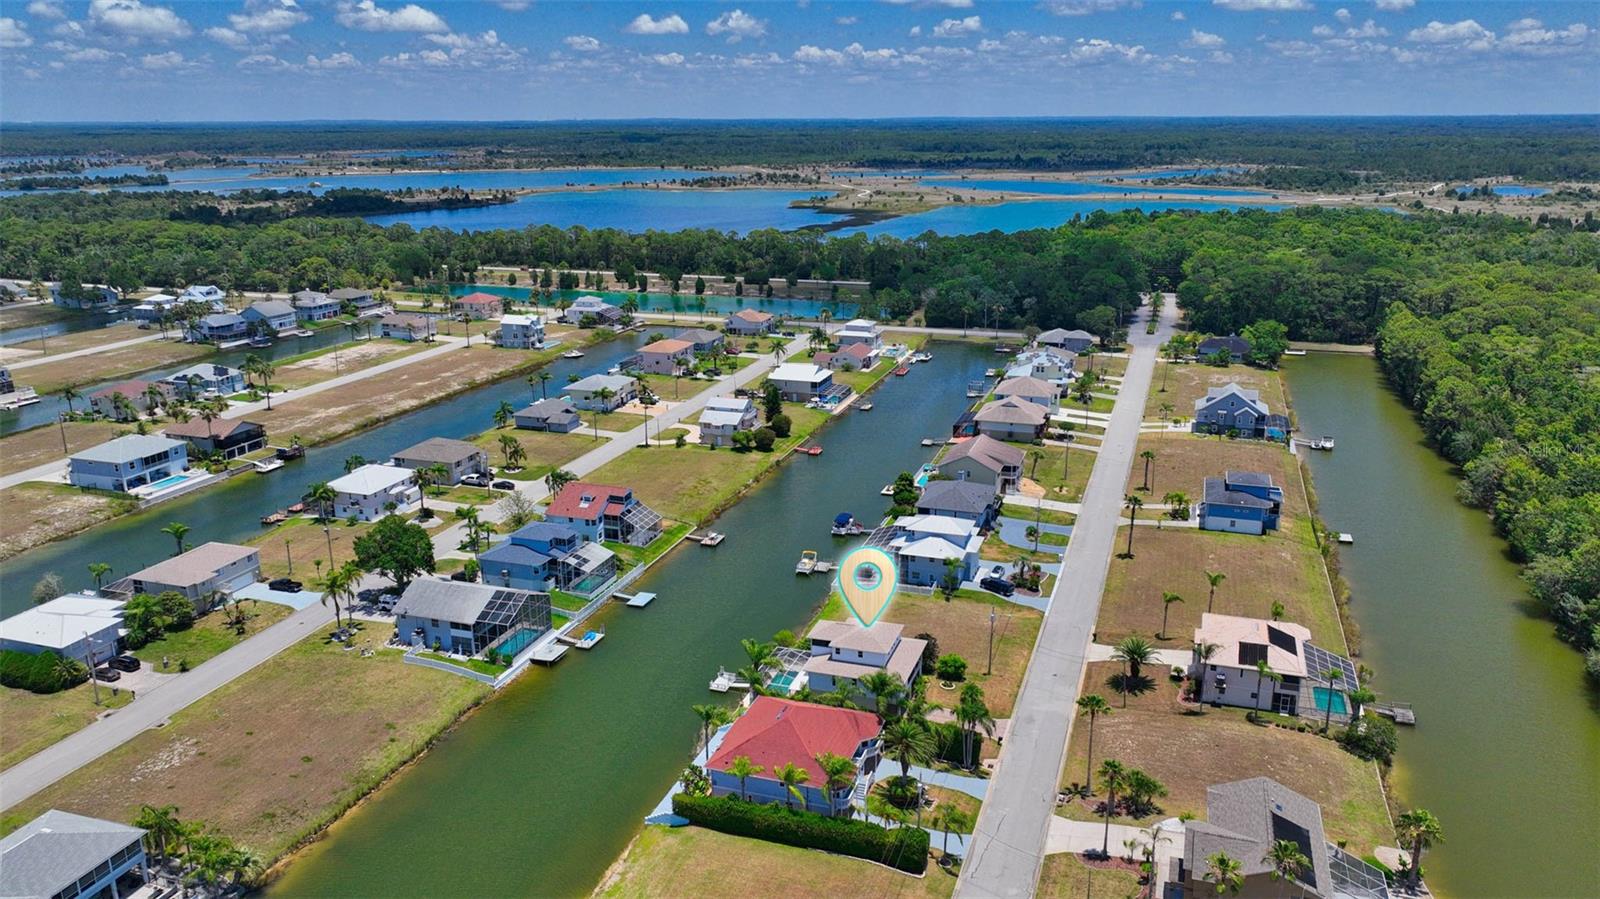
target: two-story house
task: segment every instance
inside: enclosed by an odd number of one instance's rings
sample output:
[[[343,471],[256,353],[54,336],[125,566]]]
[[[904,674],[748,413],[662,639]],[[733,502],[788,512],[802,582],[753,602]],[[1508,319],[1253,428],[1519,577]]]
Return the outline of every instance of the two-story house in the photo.
[[[501,297],[484,292],[475,292],[454,298],[451,303],[451,311],[474,320],[486,320],[500,316],[504,304]]]
[[[562,321],[572,325],[583,326],[586,320],[593,326],[613,326],[623,318],[623,312],[619,307],[606,302],[600,297],[588,295],[576,297],[562,313]]]
[[[514,423],[517,428],[565,433],[577,430],[583,423],[577,407],[567,400],[559,398],[549,398],[532,404],[514,414]]]
[[[566,397],[577,408],[588,411],[611,412],[638,398],[638,383],[634,378],[622,375],[596,374],[581,379],[567,386]]]
[[[737,432],[751,430],[758,426],[759,420],[757,409],[750,399],[732,396],[720,396],[709,399],[699,417],[699,441],[702,445],[720,447],[733,446],[732,435]]]
[[[558,589],[587,596],[611,581],[617,574],[619,562],[614,552],[569,525],[546,520],[531,522],[509,535],[507,539],[478,555],[485,582],[532,590]]]
[[[939,472],[954,480],[971,481],[990,485],[999,493],[1011,493],[1016,491],[1022,476],[1022,468],[1025,457],[1022,449],[983,435],[967,439],[954,441],[938,463]]]
[[[340,305],[341,310],[347,306],[353,309],[357,317],[366,317],[379,315],[387,307],[377,299],[371,291],[363,288],[339,288],[330,292],[329,297]]]
[[[510,589],[501,586],[421,577],[409,584],[394,606],[396,633],[401,641],[415,646],[432,647],[460,655],[473,656],[495,648],[522,630],[534,637],[548,631],[552,624],[549,593]],[[521,647],[532,641],[522,637],[514,646]]]
[[[652,342],[640,348],[637,358],[637,369],[648,373],[668,375],[673,374],[681,368],[692,365],[694,361],[694,344],[685,340],[668,338]]]
[[[783,399],[803,403],[814,398],[829,395],[834,392],[833,372],[811,363],[787,362],[775,367],[768,376],[768,381],[776,385]]]
[[[366,464],[327,484],[336,492],[333,507],[335,518],[355,518],[362,521],[374,521],[389,514],[408,511],[411,505],[420,501],[421,496],[414,472],[410,468],[380,464]]]
[[[978,434],[988,436],[998,440],[1032,442],[1042,435],[1049,420],[1050,410],[1040,404],[1014,396],[1010,396],[984,404],[972,418]]]
[[[1239,384],[1231,382],[1226,385],[1209,387],[1204,397],[1194,400],[1194,418],[1192,429],[1195,433],[1228,434],[1251,438],[1286,439],[1290,430],[1287,416],[1271,414],[1267,403],[1261,400],[1259,390],[1242,388]]]
[[[811,359],[815,365],[834,371],[866,371],[874,368],[879,359],[879,349],[864,341],[842,347],[836,352],[819,352]]]
[[[188,468],[187,445],[182,441],[160,436],[132,434],[120,437],[71,455],[68,462],[68,480],[74,486],[113,491],[127,492],[179,473]]]
[[[391,460],[393,465],[414,471],[441,466],[446,473],[443,485],[457,484],[467,475],[488,473],[490,469],[488,453],[480,446],[464,441],[434,436],[396,453]]]
[[[164,382],[132,379],[101,388],[87,395],[87,399],[96,413],[114,421],[131,421],[143,414],[151,414],[153,405],[163,405],[175,395],[172,386]]]
[[[543,318],[537,315],[519,314],[505,314],[499,319],[500,329],[498,336],[498,343],[501,347],[520,349],[539,349],[543,347],[546,339],[546,332]]]
[[[1000,496],[991,485],[968,480],[939,480],[930,480],[923,489],[916,505],[916,513],[923,515],[938,515],[972,521],[985,530],[990,527],[998,515],[1001,504]]]
[[[711,352],[714,348],[722,346],[725,341],[725,335],[718,331],[706,328],[692,328],[680,330],[673,335],[672,339],[688,342],[692,348],[692,352],[698,354]]]
[[[226,396],[243,391],[246,384],[245,376],[241,370],[213,363],[200,363],[167,376],[162,382],[170,386],[175,395],[189,399],[204,396]]]
[[[738,336],[748,337],[764,335],[771,332],[776,327],[776,320],[773,315],[753,309],[741,309],[729,315],[724,326],[726,333]]]
[[[984,537],[976,521],[936,515],[913,515],[903,517],[874,533],[868,543],[881,546],[893,555],[896,561],[900,583],[911,586],[938,587],[952,571],[961,582],[971,580],[976,576],[980,566],[979,553]]]
[[[879,719],[874,713],[813,704],[760,695],[723,736],[720,746],[705,765],[714,796],[737,796],[753,802],[803,805],[813,812],[831,816],[849,813],[853,782],[836,787],[830,786],[816,759],[826,753],[849,759],[862,774],[874,771],[881,756]],[[805,770],[809,777],[799,788],[801,799],[795,799],[785,784],[778,780],[775,772],[790,764]],[[742,780],[728,771],[735,759],[746,757],[762,771]]]
[[[874,698],[861,689],[860,679],[881,671],[897,676],[903,684],[910,684],[921,671],[921,659],[927,643],[923,640],[904,636],[902,624],[879,621],[869,627],[853,621],[824,621],[817,622],[808,635],[811,656],[804,665],[808,686],[814,693],[828,693],[845,686],[857,695],[856,701],[875,705]]]
[[[881,328],[876,321],[865,319],[855,319],[848,322],[838,331],[832,335],[834,341],[841,349],[857,343],[863,343],[875,349],[881,349],[883,345]]]
[[[1034,403],[1049,411],[1053,411],[1058,408],[1061,391],[1060,385],[1029,376],[1010,377],[1001,381],[994,390],[994,396],[998,399],[1014,398]]]
[[[298,326],[296,310],[291,303],[279,300],[264,300],[253,303],[239,314],[248,323],[261,322],[273,335],[296,330]]]
[[[1225,471],[1223,478],[1209,477],[1205,479],[1199,509],[1199,524],[1202,529],[1259,535],[1278,528],[1283,499],[1282,488],[1274,484],[1271,476],[1265,472]]]
[[[266,434],[263,425],[242,418],[226,419],[218,418],[207,421],[202,418],[193,418],[187,422],[176,422],[164,428],[163,433],[169,437],[186,441],[196,453],[218,453],[225,459],[233,459],[266,447]]]
[[[1075,354],[1065,350],[1047,347],[1042,347],[1021,352],[1005,368],[1006,379],[1021,378],[1032,378],[1063,387],[1076,377],[1074,370]]]
[[[306,289],[292,294],[291,302],[298,320],[306,322],[322,321],[336,317],[340,311],[340,303],[325,292]]]
[[[569,525],[589,539],[595,541],[613,541],[641,546],[649,543],[659,535],[661,528],[661,516],[637,499],[630,488],[583,482],[573,482],[566,485],[551,501],[546,513],[546,521]]]
[[[188,334],[190,340],[197,342],[224,342],[245,339],[248,335],[248,321],[240,315],[229,312],[219,312],[206,315],[198,320]]]
[[[437,321],[434,317],[410,313],[398,313],[385,316],[379,320],[379,332],[381,337],[406,341],[431,340],[437,332]]]
[[[1294,622],[1205,613],[1193,632],[1195,651],[1192,667],[1200,702],[1323,720],[1325,716],[1341,723],[1350,719],[1354,711],[1347,696],[1360,686],[1353,661],[1315,645],[1308,628]],[[1279,679],[1263,678],[1257,665],[1264,662]],[[1338,681],[1330,683],[1326,676],[1329,671],[1339,671]]]

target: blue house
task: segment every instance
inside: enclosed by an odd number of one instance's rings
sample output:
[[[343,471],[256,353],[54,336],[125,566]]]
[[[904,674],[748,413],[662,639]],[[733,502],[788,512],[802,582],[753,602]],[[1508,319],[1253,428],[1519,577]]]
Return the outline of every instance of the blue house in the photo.
[[[502,589],[498,586],[428,578],[411,581],[395,606],[396,632],[403,642],[470,656],[492,649],[515,652],[552,627],[550,598],[547,593]]]
[[[525,590],[560,589],[589,596],[616,576],[619,561],[612,551],[588,539],[578,530],[568,525],[546,521],[534,521],[513,532],[508,539],[480,555],[479,559],[485,582]]]
[[[1244,437],[1286,440],[1291,429],[1285,415],[1271,413],[1267,404],[1260,399],[1259,391],[1244,388],[1233,381],[1224,386],[1208,388],[1206,395],[1194,401],[1194,419],[1192,430],[1196,433],[1233,434]]]
[[[919,514],[901,518],[885,528],[878,529],[869,539],[868,544],[883,547],[894,555],[898,565],[900,582],[907,586],[938,587],[949,572],[948,563],[953,561],[957,578],[963,582],[975,578],[979,565],[979,551],[984,538],[976,521],[931,514]]]
[[[1199,505],[1199,524],[1202,529],[1259,535],[1278,528],[1283,496],[1282,488],[1274,485],[1270,475],[1257,472],[1227,471],[1222,478],[1205,478],[1202,501]]]
[[[1196,350],[1197,359],[1208,360],[1224,353],[1231,362],[1243,362],[1249,355],[1252,349],[1249,341],[1235,334],[1224,336],[1212,336],[1201,341]]]

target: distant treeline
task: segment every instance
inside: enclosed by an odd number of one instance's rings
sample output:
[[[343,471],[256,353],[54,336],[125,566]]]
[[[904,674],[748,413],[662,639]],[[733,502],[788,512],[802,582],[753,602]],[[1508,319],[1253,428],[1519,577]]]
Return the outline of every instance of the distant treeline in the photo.
[[[112,176],[94,176],[72,175],[47,176],[37,175],[0,179],[0,189],[26,191],[49,190],[62,190],[97,187],[134,186],[164,186],[170,182],[165,174],[124,174]]]
[[[1362,190],[1369,180],[1364,174],[1336,169],[1283,166],[1265,166],[1238,172],[1227,172],[1189,177],[1152,179],[1151,184],[1168,184],[1177,183],[1225,186],[1249,186],[1284,191],[1354,193]]]
[[[638,121],[547,123],[310,123],[86,125],[7,125],[7,152],[22,155],[298,154],[405,147],[417,150],[490,148],[551,165],[723,166],[735,164],[1009,168],[1035,170],[1098,169],[1218,162],[1372,173],[1415,180],[1511,176],[1536,180],[1600,179],[1600,117],[1590,116],[1212,119],[1073,119],[797,121]]]

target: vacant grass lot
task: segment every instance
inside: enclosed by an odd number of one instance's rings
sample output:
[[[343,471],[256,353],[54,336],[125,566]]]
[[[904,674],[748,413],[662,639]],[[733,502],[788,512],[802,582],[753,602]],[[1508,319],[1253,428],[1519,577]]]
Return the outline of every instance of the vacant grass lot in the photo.
[[[1147,398],[1144,418],[1151,420],[1161,417],[1162,404],[1172,404],[1172,416],[1190,420],[1194,415],[1194,401],[1204,396],[1208,388],[1235,382],[1244,388],[1260,390],[1260,396],[1273,414],[1286,413],[1286,405],[1279,375],[1274,371],[1236,364],[1223,368],[1201,363],[1170,364],[1163,358],[1157,370]],[[1164,377],[1167,390],[1160,391]]]
[[[568,433],[559,433],[526,430],[509,427],[504,429],[491,429],[471,438],[472,442],[484,447],[490,454],[492,464],[498,467],[504,463],[504,457],[498,446],[501,435],[510,435],[516,439],[526,454],[523,470],[515,472],[501,472],[495,476],[518,480],[541,480],[546,474],[598,446],[609,438],[601,438],[598,442],[591,434],[581,430]]]
[[[1019,445],[1025,453],[1024,474],[1043,489],[1043,498],[1063,502],[1076,502],[1080,499],[1097,456],[1092,452],[1074,447]]]
[[[1022,561],[1045,563],[1060,563],[1061,555],[1042,551],[1035,552],[1030,548],[1020,548],[1007,543],[995,532],[991,532],[985,539],[980,549],[980,558],[985,561],[1008,563]],[[1046,542],[1041,534],[1040,547],[1044,546]]]
[[[1284,488],[1284,507],[1286,516],[1304,518],[1307,512],[1307,503],[1301,489],[1296,459],[1283,445],[1264,441],[1236,440],[1179,433],[1141,435],[1137,452],[1152,451],[1156,456],[1151,465],[1151,490],[1149,494],[1141,492],[1145,462],[1136,452],[1126,490],[1130,493],[1138,491],[1147,502],[1159,503],[1167,491],[1182,491],[1195,503],[1202,497],[1204,478],[1223,475],[1226,470],[1258,471],[1271,475],[1275,484]]]
[[[241,607],[246,616],[245,634],[240,635],[227,623],[228,613],[224,610],[214,611],[202,617],[189,629],[170,633],[132,652],[136,657],[159,670],[162,658],[170,659],[170,672],[177,672],[180,660],[188,663],[191,668],[225,651],[287,617],[293,611],[290,607],[276,603],[245,600]]]
[[[36,694],[18,688],[0,688],[0,720],[5,723],[0,729],[0,770],[6,769],[90,724],[105,710],[126,705],[133,697],[129,691],[123,690],[114,695],[107,684],[99,687],[100,705],[94,703],[94,686],[87,682],[76,687],[53,694]]]
[[[806,895],[853,896],[893,896],[902,899],[940,899],[952,895],[956,879],[931,865],[922,879],[859,859],[724,834],[693,826],[673,828],[646,825],[595,894],[616,899],[693,896],[703,899],[740,899],[752,896]]]
[[[1143,888],[1134,874],[1125,870],[1090,868],[1074,853],[1057,853],[1045,857],[1038,886],[1035,895],[1040,899],[1084,899],[1088,897],[1101,897],[1105,899],[1132,899],[1143,895]]]
[[[206,822],[255,851],[268,863],[344,810],[489,692],[489,688],[469,679],[402,663],[400,651],[380,650],[370,658],[328,643],[320,632],[173,716],[168,726],[146,732],[6,812],[0,827],[9,831],[50,807],[121,821],[132,820],[141,804],[155,800],[180,807],[186,820]],[[370,630],[357,641],[376,645],[383,638]]]
[[[1202,713],[1187,712],[1177,704],[1178,687],[1160,670],[1147,670],[1156,682],[1154,691],[1128,700],[1127,709],[1105,680],[1121,668],[1115,662],[1090,663],[1085,674],[1085,692],[1099,692],[1113,705],[1113,713],[1096,720],[1094,764],[1111,757],[1129,767],[1142,769],[1167,787],[1170,795],[1158,801],[1161,811],[1136,823],[1145,824],[1188,811],[1204,819],[1206,787],[1255,776],[1268,776],[1321,804],[1329,840],[1346,839],[1357,856],[1369,853],[1375,845],[1392,845],[1393,835],[1375,767],[1342,750],[1335,742],[1312,734],[1248,723],[1244,710],[1210,709]],[[1081,719],[1074,728],[1061,782],[1082,782],[1085,773],[1088,729]],[[1094,811],[1082,803],[1071,803],[1060,810],[1066,817],[1097,821]]]
[[[124,377],[154,369],[180,365],[212,354],[215,349],[207,345],[183,343],[176,340],[158,340],[26,367],[14,372],[16,382],[32,386],[41,394],[58,391],[66,387],[76,387]],[[85,332],[101,336],[92,345],[130,339],[147,333],[129,329],[113,337],[107,331]],[[55,346],[56,338],[51,338],[51,353],[61,351]]]
[[[1092,367],[1095,372],[1102,374],[1120,377],[1125,373],[1128,361],[1126,357],[1102,355],[1097,353],[1092,358]],[[1079,355],[1074,363],[1074,369],[1080,372],[1089,370],[1091,357]]]
[[[133,424],[107,421],[70,421],[61,426],[47,426],[34,428],[0,438],[0,474],[8,475],[42,465],[108,441],[124,433],[134,433]],[[65,433],[67,450],[63,451],[63,429]]]
[[[316,351],[297,361],[277,366],[271,382],[274,389],[293,389],[307,386],[398,359],[433,347],[429,343],[379,339],[352,344],[343,344]]]
[[[83,490],[60,484],[27,483],[0,491],[0,561],[29,549],[78,532],[136,509],[138,504],[131,499],[103,492]]]

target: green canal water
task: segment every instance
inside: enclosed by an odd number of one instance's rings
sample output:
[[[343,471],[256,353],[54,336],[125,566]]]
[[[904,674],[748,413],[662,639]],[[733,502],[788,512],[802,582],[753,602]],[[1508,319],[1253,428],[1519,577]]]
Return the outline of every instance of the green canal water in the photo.
[[[887,506],[878,490],[900,471],[913,471],[933,453],[917,445],[922,437],[942,433],[965,407],[964,384],[982,375],[993,356],[985,347],[940,342],[933,346],[934,359],[873,393],[874,411],[848,413],[819,433],[824,455],[792,458],[715,523],[729,538],[717,548],[682,545],[635,586],[660,596],[645,610],[614,607],[600,614],[607,636],[592,652],[573,651],[554,668],[532,670],[485,705],[392,783],[334,827],[267,890],[281,896],[574,896],[590,892],[689,759],[699,727],[690,705],[723,700],[706,688],[719,666],[735,667],[744,658],[738,640],[802,626],[828,593],[827,580],[794,576],[793,564],[805,548],[835,559],[846,544],[828,535],[831,519],[842,510],[870,520]]]
[[[1558,640],[1533,603],[1486,516],[1455,502],[1456,474],[1426,443],[1408,409],[1389,391],[1374,360],[1358,356],[1316,354],[1292,360],[1285,366],[1302,434],[1336,436],[1336,452],[1310,454],[1322,516],[1333,529],[1354,534],[1355,545],[1341,547],[1342,569],[1352,589],[1354,614],[1361,627],[1364,662],[1376,671],[1374,687],[1382,696],[1415,704],[1418,726],[1401,730],[1401,750],[1390,782],[1401,808],[1426,807],[1441,819],[1448,840],[1423,860],[1431,883],[1445,895],[1472,897],[1571,897],[1600,895],[1600,722],[1595,695],[1584,687],[1580,656]]]

